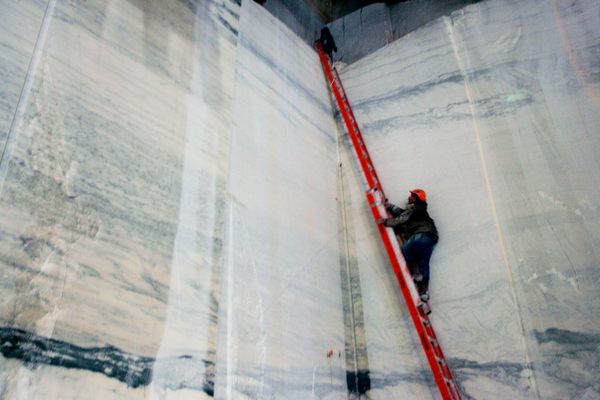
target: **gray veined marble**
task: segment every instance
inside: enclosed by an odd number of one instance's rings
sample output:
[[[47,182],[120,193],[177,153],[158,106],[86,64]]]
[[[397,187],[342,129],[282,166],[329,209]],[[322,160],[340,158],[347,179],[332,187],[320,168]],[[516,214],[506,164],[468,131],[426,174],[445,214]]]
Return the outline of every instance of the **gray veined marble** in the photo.
[[[362,180],[330,97],[316,53],[293,32],[253,1],[225,0],[47,0],[0,1],[0,149],[0,397],[8,399],[64,398],[149,399],[223,398],[348,399],[367,391],[368,399],[437,398],[438,393],[365,202]],[[411,187],[425,187],[442,237],[432,259],[431,304],[436,331],[465,398],[598,399],[600,280],[600,141],[599,6],[598,1],[487,0],[434,21],[343,69],[342,78],[389,199],[404,202]]]
[[[403,201],[410,187],[425,187],[431,196],[430,209],[442,235],[432,261],[432,317],[441,341],[466,395],[476,398],[597,398],[600,394],[597,377],[599,357],[597,351],[600,257],[597,251],[600,195],[598,115],[600,89],[597,71],[600,36],[593,27],[600,25],[598,2],[487,1],[464,8],[413,33],[346,68],[341,75],[390,199]],[[366,325],[371,375],[375,382],[380,372],[370,342],[381,344],[388,328],[383,321]],[[366,211],[358,192],[352,206],[355,224],[364,224]],[[380,315],[378,300],[365,299],[365,314]],[[367,282],[373,260],[375,253],[363,261],[361,282]],[[357,188],[356,172],[349,168],[347,188]],[[358,253],[368,246],[359,241]]]
[[[37,43],[32,47],[29,36],[19,41],[11,36],[2,36],[23,59],[33,59],[28,77],[14,75],[14,86],[25,80],[29,90],[13,108],[20,108],[2,163],[0,268],[3,294],[0,311],[1,323],[30,333],[4,349],[1,375],[4,398],[78,398],[84,390],[104,398],[146,398],[174,393],[209,397],[213,392],[216,343],[216,321],[223,234],[235,52],[239,5],[232,1],[99,1],[73,2],[57,0],[49,7]],[[113,367],[97,370],[84,364],[64,370],[65,362],[41,355],[20,366],[14,347],[30,348],[38,336],[53,338],[57,349],[82,349],[83,354],[102,354],[103,360],[115,356],[151,358],[150,377],[143,377],[140,385],[133,377],[119,380]],[[36,6],[42,16],[45,9],[37,2],[23,2],[22,6],[6,5],[18,17],[34,18],[26,9]],[[108,346],[116,351],[90,353]],[[23,387],[20,382],[39,382]]]
[[[223,295],[220,307],[216,397],[221,398],[344,398],[346,394],[344,332],[338,244],[340,233],[336,203],[337,161],[335,132],[330,103],[317,54],[290,30],[253,2],[244,2],[241,9],[239,42],[236,63],[236,85],[229,185],[230,204],[225,245],[226,258],[223,270]],[[329,349],[334,350],[334,357],[326,358]]]

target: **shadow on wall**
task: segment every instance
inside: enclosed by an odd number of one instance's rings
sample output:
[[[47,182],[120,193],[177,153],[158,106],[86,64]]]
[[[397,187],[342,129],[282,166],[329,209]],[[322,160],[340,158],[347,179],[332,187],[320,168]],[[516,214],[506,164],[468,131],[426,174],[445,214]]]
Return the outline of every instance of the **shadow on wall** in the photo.
[[[305,0],[300,1],[296,0],[254,0],[258,3],[261,4],[274,16],[281,21],[305,42],[312,46],[313,43],[321,29],[329,19],[329,15],[323,12],[323,7],[317,7],[312,2]]]
[[[443,1],[431,0],[412,0],[393,5],[389,7],[390,17],[393,27],[393,38],[397,39],[421,27],[438,18],[449,15],[453,12],[462,8],[468,5],[481,2],[483,0],[447,0]]]
[[[413,0],[394,4],[390,4],[381,2],[368,5],[338,19],[328,24],[331,30],[339,50],[335,59],[346,64],[350,64],[370,54],[397,39],[421,27],[438,18],[445,16],[468,5],[482,1],[480,0],[449,0],[445,1],[427,0]]]
[[[453,12],[470,4],[479,2],[482,0],[448,0],[444,1],[430,0],[391,1],[382,2],[359,0],[352,1],[310,0],[255,0],[286,25],[295,33],[311,46],[325,23],[331,30],[339,50],[335,59],[349,65],[397,39],[440,17],[449,15]]]

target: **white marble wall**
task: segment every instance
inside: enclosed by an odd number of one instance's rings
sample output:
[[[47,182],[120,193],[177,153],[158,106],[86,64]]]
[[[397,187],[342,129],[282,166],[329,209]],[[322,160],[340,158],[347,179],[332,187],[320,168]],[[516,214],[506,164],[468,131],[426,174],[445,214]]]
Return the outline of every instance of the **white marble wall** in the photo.
[[[3,23],[0,27],[0,145],[6,149],[0,163],[0,394],[4,399],[66,398],[348,398],[346,379],[357,372],[370,375],[369,399],[437,398],[437,392],[368,211],[359,175],[346,141],[339,147],[327,86],[314,50],[253,1],[218,0],[0,1]],[[387,193],[391,200],[404,202],[411,187],[424,187],[430,195],[430,210],[442,237],[432,259],[432,321],[466,398],[598,399],[599,297],[600,137],[599,6],[596,1],[489,0],[472,6],[414,32],[345,69],[342,76]]]
[[[466,394],[475,398],[597,398],[600,394],[597,378],[598,323],[600,260],[597,250],[599,226],[599,99],[598,50],[600,39],[597,1],[555,2],[494,0],[474,5],[419,30],[343,70],[342,77],[390,200],[404,202],[411,187],[424,187],[430,195],[430,212],[440,228],[441,239],[432,257],[432,319],[452,367]],[[361,272],[371,375],[375,381],[385,371],[410,372],[419,364],[410,365],[410,346],[400,347],[386,338],[393,320],[405,319],[394,339],[408,335],[408,321],[402,311],[392,306],[392,276],[372,267],[381,264],[379,251],[363,237],[368,212],[356,187],[359,181],[353,166],[345,169],[351,201],[349,208],[357,228],[356,251]],[[414,389],[414,380],[397,378],[392,392],[371,391],[379,399]],[[365,295],[378,286],[379,295]],[[431,397],[429,393],[413,397]]]
[[[236,85],[229,185],[231,199],[225,247],[226,253],[219,330],[218,372],[216,398],[342,399],[346,397],[343,316],[338,243],[340,234],[336,203],[337,157],[335,131],[328,91],[317,54],[288,28],[253,2],[244,2],[242,6],[239,42],[236,64]],[[332,358],[326,358],[329,349],[335,350]]]
[[[600,5],[597,1],[581,0],[576,2],[498,1],[469,8],[454,17],[451,31],[455,41],[456,51],[466,74],[466,85],[489,178],[490,192],[496,207],[500,238],[506,247],[506,264],[513,282],[525,333],[525,340],[533,365],[533,376],[540,398],[560,398],[600,397],[600,386],[598,382],[600,316],[600,158],[600,54]]]
[[[4,150],[10,128],[13,123],[17,104],[21,95],[27,73],[47,5],[48,0],[25,0],[18,2],[7,0],[1,0],[0,5],[0,13],[3,21],[0,28],[0,151]]]
[[[216,340],[216,318],[221,259],[235,53],[239,5],[234,1],[78,1],[50,0],[45,19],[24,39],[17,33],[44,15],[45,4],[36,1],[2,4],[14,17],[2,26],[2,41],[10,43],[10,52],[1,59],[3,70],[15,69],[12,59],[31,66],[29,75],[10,74],[8,91],[1,94],[12,108],[2,113],[3,128],[13,113],[16,117],[1,165],[0,220],[1,325],[4,344],[0,366],[0,385],[4,398],[144,398],[176,394],[208,397],[212,393]],[[25,81],[25,90],[18,103],[14,93]],[[31,37],[40,36],[32,54]]]
[[[343,70],[342,77],[387,194],[391,201],[405,203],[410,188],[424,187],[430,198],[430,213],[437,223],[442,238],[432,258],[431,304],[433,311],[432,319],[440,340],[454,367],[465,360],[481,362],[521,362],[518,320],[510,317],[515,310],[496,238],[492,213],[487,202],[484,183],[462,78],[446,29],[446,21],[440,20],[426,29],[420,30]],[[351,202],[350,211],[356,234],[356,251],[361,272],[370,369],[374,381],[378,376],[388,384],[372,390],[379,399],[396,394],[421,398],[435,398],[436,390],[421,373],[428,368],[393,276],[372,222],[353,160],[346,169]],[[485,284],[473,271],[473,265],[485,265]],[[491,306],[495,307],[494,313],[485,312]],[[471,344],[474,339],[480,343],[475,347]],[[466,385],[470,378],[461,381]]]

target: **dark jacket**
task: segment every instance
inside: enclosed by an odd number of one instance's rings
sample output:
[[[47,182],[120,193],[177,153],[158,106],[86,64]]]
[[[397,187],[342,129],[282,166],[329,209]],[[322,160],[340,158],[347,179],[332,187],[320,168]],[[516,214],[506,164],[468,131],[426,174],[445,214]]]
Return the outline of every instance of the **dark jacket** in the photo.
[[[407,240],[413,235],[419,233],[426,233],[437,242],[439,237],[438,232],[433,219],[429,215],[427,211],[427,203],[421,202],[414,202],[403,209],[392,204],[386,206],[392,217],[385,220],[384,224],[389,227],[393,227],[396,234],[403,237]]]
[[[335,44],[335,42],[329,29],[330,28],[324,27],[321,31],[321,35],[319,39],[323,47],[324,52],[330,56],[333,51],[337,52],[337,48]]]

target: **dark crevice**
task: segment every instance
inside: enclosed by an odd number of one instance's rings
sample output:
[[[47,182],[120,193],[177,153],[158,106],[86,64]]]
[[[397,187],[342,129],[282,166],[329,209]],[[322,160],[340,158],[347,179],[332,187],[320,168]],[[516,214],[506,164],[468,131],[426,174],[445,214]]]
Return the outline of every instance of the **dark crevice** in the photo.
[[[17,359],[23,362],[26,367],[33,368],[42,365],[47,365],[70,369],[75,369],[103,374],[108,377],[119,380],[132,388],[147,386],[153,381],[153,367],[156,361],[154,357],[141,356],[126,352],[116,347],[109,345],[102,347],[82,347],[63,341],[41,336],[21,329],[9,327],[0,327],[0,353],[6,358]],[[207,379],[206,375],[203,379],[195,379],[176,382],[167,382],[166,385],[174,389],[187,388],[202,391],[212,397],[214,393],[214,379]],[[174,367],[181,364],[190,365],[203,365],[205,370],[212,370],[214,366],[213,362],[190,355],[180,355],[159,361],[172,364]]]

